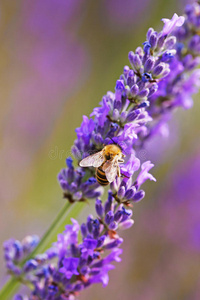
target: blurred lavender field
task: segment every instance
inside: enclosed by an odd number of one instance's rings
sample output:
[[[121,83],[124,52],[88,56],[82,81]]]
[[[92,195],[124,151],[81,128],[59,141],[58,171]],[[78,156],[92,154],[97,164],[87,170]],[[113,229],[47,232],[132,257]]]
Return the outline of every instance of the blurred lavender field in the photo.
[[[80,124],[83,114],[89,114],[107,90],[113,90],[116,80],[127,62],[128,51],[133,50],[144,41],[147,27],[161,28],[160,18],[170,18],[174,12],[182,14],[182,2],[146,0],[138,1],[134,0],[118,1],[49,0],[21,1],[16,2],[2,0],[0,6],[0,42],[1,114],[1,146],[0,150],[1,178],[0,183],[1,215],[0,219],[1,231],[1,242],[13,236],[19,239],[30,233],[43,233],[64,203],[61,192],[56,180],[56,175],[64,165],[66,156],[70,154],[70,147],[75,137],[75,128]],[[140,153],[141,158],[150,158],[155,164],[154,173],[158,183],[148,183],[146,199],[134,208],[135,224],[129,232],[124,234],[125,248],[122,256],[123,262],[116,266],[116,270],[111,272],[110,284],[105,290],[100,286],[96,286],[80,295],[80,299],[99,299],[103,297],[119,299],[155,300],[180,299],[199,300],[200,262],[200,197],[199,186],[200,170],[199,111],[200,105],[196,96],[194,108],[189,111],[178,111],[170,125],[171,133],[167,140],[157,139],[149,144],[146,150]],[[1,273],[1,284],[6,280],[3,267]],[[2,251],[0,261],[3,265]]]

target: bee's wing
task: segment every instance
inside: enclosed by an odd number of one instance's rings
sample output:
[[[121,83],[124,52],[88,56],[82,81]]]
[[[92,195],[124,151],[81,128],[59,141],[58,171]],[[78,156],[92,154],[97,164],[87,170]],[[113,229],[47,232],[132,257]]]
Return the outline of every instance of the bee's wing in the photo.
[[[114,160],[112,161],[108,161],[104,163],[103,168],[102,168],[106,175],[107,180],[111,183],[112,182],[114,181],[118,173],[118,169],[119,167],[117,161],[118,160]]]
[[[102,165],[104,161],[103,152],[101,151],[99,152],[94,154],[87,157],[80,161],[79,165],[82,167],[88,167],[92,166],[97,168]]]

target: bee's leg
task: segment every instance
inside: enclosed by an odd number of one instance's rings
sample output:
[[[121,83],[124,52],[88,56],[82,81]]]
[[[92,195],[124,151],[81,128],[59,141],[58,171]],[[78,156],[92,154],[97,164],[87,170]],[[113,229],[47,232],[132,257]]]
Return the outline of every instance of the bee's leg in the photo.
[[[124,163],[124,160],[122,159],[118,159],[118,163]]]
[[[120,177],[121,177],[121,174],[119,166],[117,169],[117,176]]]

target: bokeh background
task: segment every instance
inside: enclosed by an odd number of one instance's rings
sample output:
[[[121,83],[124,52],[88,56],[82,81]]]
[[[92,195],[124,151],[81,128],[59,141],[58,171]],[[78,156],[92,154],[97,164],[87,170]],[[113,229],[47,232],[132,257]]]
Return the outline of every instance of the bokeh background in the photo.
[[[161,17],[171,18],[174,12],[183,13],[184,1],[148,0],[41,0],[20,0],[16,1],[2,0],[0,4],[0,99],[1,103],[0,116],[0,163],[1,167],[0,178],[0,243],[11,237],[21,239],[28,234],[37,234],[42,235],[63,205],[62,192],[57,182],[56,175],[65,164],[65,159],[70,153],[70,148],[75,138],[75,128],[81,124],[83,114],[88,115],[108,90],[114,91],[115,83],[128,61],[126,54],[144,42],[147,29],[151,26],[158,30],[162,28]],[[157,183],[146,183],[146,198],[134,207],[135,225],[128,231],[123,233],[124,243],[123,262],[116,265],[116,270],[110,272],[110,284],[104,290],[100,285],[92,287],[80,295],[79,299],[99,299],[172,300],[200,300],[200,192],[199,188],[200,178],[200,109],[199,96],[196,94],[193,108],[188,111],[176,111],[170,123],[171,133],[167,141],[158,137],[139,153],[140,159],[150,159],[156,165],[153,171]],[[0,254],[1,275],[0,280],[2,285],[6,280],[1,249]],[[92,209],[93,203],[86,207],[82,217]]]

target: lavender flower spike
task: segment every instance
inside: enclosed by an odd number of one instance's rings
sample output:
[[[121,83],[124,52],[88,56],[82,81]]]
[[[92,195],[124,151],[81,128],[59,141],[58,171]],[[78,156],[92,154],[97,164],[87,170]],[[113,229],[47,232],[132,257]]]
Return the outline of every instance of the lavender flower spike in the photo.
[[[101,199],[96,199],[96,212],[98,217],[95,218],[91,215],[88,216],[87,221],[80,226],[75,219],[71,219],[72,225],[67,225],[63,233],[58,235],[57,241],[44,253],[36,256],[28,260],[23,264],[21,252],[22,247],[19,241],[12,240],[5,243],[5,257],[7,260],[7,266],[10,272],[24,282],[29,282],[33,288],[30,296],[37,300],[44,299],[52,300],[57,299],[70,299],[78,294],[77,293],[95,283],[102,283],[103,287],[107,285],[109,280],[108,271],[114,268],[112,262],[121,260],[119,256],[122,252],[121,246],[123,239],[119,236],[120,230],[124,230],[129,228],[133,225],[132,212],[128,207],[130,203],[139,201],[144,196],[144,192],[139,189],[138,181],[140,185],[148,178],[154,178],[148,174],[148,170],[153,166],[149,163],[142,166],[142,170],[132,186],[129,180],[116,183],[115,186],[119,190],[124,188],[123,196],[118,193],[110,190],[108,194],[108,198],[103,206]],[[78,237],[80,230],[82,237],[80,243]],[[16,296],[20,299],[20,295]],[[32,240],[26,238],[25,240]]]
[[[85,223],[79,224],[74,218],[71,225],[66,225],[64,233],[58,234],[57,241],[44,253],[33,255],[30,260],[27,255],[33,250],[39,241],[36,236],[27,238],[21,242],[13,239],[5,242],[4,247],[5,259],[8,271],[18,280],[32,287],[29,299],[40,300],[72,300],[76,298],[79,292],[95,283],[101,283],[105,287],[109,281],[108,271],[114,268],[113,261],[119,262],[122,251],[121,247],[123,240],[120,236],[120,230],[129,229],[133,224],[131,207],[144,198],[146,192],[141,188],[147,179],[155,181],[155,177],[148,172],[154,165],[148,160],[142,164],[137,157],[137,150],[145,146],[146,140],[158,133],[161,124],[165,123],[172,110],[178,106],[189,107],[192,100],[190,96],[200,88],[199,72],[196,68],[200,61],[199,14],[200,4],[196,3],[186,7],[186,17],[178,17],[175,13],[171,20],[163,19],[164,23],[162,32],[156,32],[152,27],[148,31],[143,46],[129,52],[130,67],[126,65],[116,83],[115,92],[109,92],[103,97],[99,107],[95,108],[89,118],[84,115],[82,125],[76,129],[77,137],[72,148],[72,153],[75,159],[75,165],[72,158],[67,158],[66,167],[58,174],[58,180],[66,199],[71,203],[91,199],[96,199],[96,217],[89,215]],[[116,176],[111,183],[106,202],[102,202],[101,197],[104,190],[95,179],[95,167],[75,167],[83,158],[101,151],[107,144],[118,144],[125,157],[124,163],[118,167],[117,161],[108,155],[101,163],[102,170],[108,173],[119,167],[121,172],[121,176]],[[15,299],[27,299],[22,296],[16,295]],[[103,166],[106,162],[109,168]]]
[[[134,223],[131,219],[132,213],[122,208],[116,208],[114,205],[114,198],[107,200],[111,202],[113,216],[110,220],[109,224],[106,224],[106,218],[108,214],[104,208],[102,211],[102,216],[96,219],[91,216],[88,218],[87,222],[82,224],[80,228],[85,228],[82,232],[82,238],[80,244],[78,241],[78,236],[80,229],[79,225],[76,221],[72,219],[72,225],[67,225],[65,231],[57,237],[58,239],[51,249],[47,250],[43,255],[44,259],[41,259],[37,256],[27,261],[25,265],[32,266],[34,262],[34,268],[26,268],[22,265],[20,275],[23,280],[29,282],[33,287],[31,294],[31,299],[34,298],[35,300],[44,299],[52,300],[59,299],[71,299],[77,295],[77,293],[95,283],[101,283],[105,287],[109,282],[108,271],[114,268],[112,261],[121,261],[120,256],[123,250],[119,248],[123,241],[118,235],[116,231],[118,227],[123,229],[128,228]],[[120,213],[120,218],[114,220],[114,216],[117,212]],[[15,299],[21,299],[19,294]],[[15,265],[16,263],[13,259],[12,263]],[[100,205],[99,200],[96,202]]]

